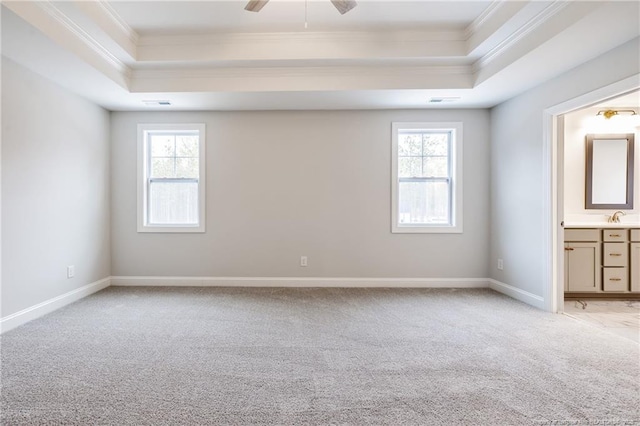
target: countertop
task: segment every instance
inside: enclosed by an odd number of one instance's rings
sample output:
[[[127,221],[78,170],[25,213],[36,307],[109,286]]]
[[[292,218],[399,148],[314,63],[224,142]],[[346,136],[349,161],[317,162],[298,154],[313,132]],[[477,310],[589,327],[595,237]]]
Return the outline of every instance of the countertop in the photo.
[[[607,222],[570,222],[568,221],[563,224],[565,229],[577,228],[584,229],[631,229],[640,228],[640,223],[632,222],[611,223]]]

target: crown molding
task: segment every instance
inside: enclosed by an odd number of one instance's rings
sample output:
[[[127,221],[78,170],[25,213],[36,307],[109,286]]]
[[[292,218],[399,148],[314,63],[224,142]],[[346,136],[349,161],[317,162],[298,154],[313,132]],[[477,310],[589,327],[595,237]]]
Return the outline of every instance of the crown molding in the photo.
[[[34,3],[75,36],[94,52],[120,72],[124,74],[130,73],[129,68],[106,48],[55,6],[50,0],[40,1]]]
[[[237,41],[252,43],[265,41],[278,42],[293,40],[304,42],[323,41],[335,43],[350,42],[366,42],[386,40],[417,42],[430,41],[465,41],[464,32],[453,28],[445,30],[419,30],[353,31],[330,31],[280,32],[258,33],[216,33],[194,34],[150,34],[139,36],[138,46],[205,45]]]
[[[47,0],[35,2],[3,2],[5,6],[60,45],[78,55],[82,60],[91,65],[115,82],[123,87],[127,87],[131,77],[131,69],[114,55],[104,46],[96,40],[82,28],[55,6],[53,2]]]
[[[466,51],[466,43],[460,31],[395,31],[393,32],[370,32],[246,33],[191,35],[163,35],[141,36],[138,46],[138,61],[143,62],[199,62],[222,61],[305,60],[314,59],[351,59],[355,60],[372,59],[423,59],[432,57],[443,58],[464,58]]]
[[[111,19],[113,23],[119,26],[121,30],[134,45],[138,44],[140,37],[138,33],[129,26],[126,22],[115,10],[111,5],[109,1],[105,0],[97,0],[96,3],[104,10],[106,15]],[[84,3],[84,1],[80,0],[80,3]]]
[[[494,0],[483,12],[464,29],[463,34],[465,40],[471,39],[478,31],[482,26],[484,26],[491,16],[495,15],[495,14],[498,9],[504,5],[504,0]]]
[[[112,40],[118,45],[129,55],[130,59],[136,59],[137,45],[140,37],[120,16],[107,1],[101,0],[87,1],[79,0],[75,0],[75,5],[87,15],[88,15],[95,24]]]
[[[472,89],[472,74],[470,66],[419,66],[377,67],[353,66],[351,67],[297,67],[237,68],[182,69],[164,70],[159,69],[141,70],[134,70],[131,82],[131,92],[165,92],[236,91],[240,92],[255,91],[267,92],[281,91],[360,90],[427,89]]]
[[[570,3],[563,0],[556,0],[545,8],[522,26],[512,33],[471,65],[475,74],[490,63],[506,53],[508,51],[512,49],[522,40],[527,36],[533,33],[541,26],[567,7]]]

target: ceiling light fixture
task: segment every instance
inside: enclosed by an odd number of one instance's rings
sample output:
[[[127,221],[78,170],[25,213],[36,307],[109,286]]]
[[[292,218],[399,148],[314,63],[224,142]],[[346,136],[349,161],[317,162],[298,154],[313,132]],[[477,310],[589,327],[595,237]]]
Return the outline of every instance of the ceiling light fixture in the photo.
[[[618,110],[608,109],[606,110],[601,110],[595,115],[598,116],[604,116],[605,119],[610,119],[611,117],[616,116],[622,114],[627,114],[633,116],[638,114],[635,110],[628,109],[622,110]]]
[[[357,6],[357,2],[354,0],[330,0],[339,13],[343,15],[348,12],[352,9]],[[245,5],[245,10],[253,12],[258,12],[267,4],[269,0],[250,0],[246,6]]]

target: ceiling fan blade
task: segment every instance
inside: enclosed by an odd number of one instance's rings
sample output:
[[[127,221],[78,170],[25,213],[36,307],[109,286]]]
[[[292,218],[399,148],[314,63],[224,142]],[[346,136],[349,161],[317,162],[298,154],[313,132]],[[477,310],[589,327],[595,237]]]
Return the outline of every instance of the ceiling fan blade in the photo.
[[[331,1],[336,8],[340,13],[340,14],[344,14],[351,10],[352,9],[357,6],[357,2],[354,0],[331,0]]]
[[[253,12],[258,12],[267,4],[269,0],[250,0],[246,6],[245,5],[245,10]]]

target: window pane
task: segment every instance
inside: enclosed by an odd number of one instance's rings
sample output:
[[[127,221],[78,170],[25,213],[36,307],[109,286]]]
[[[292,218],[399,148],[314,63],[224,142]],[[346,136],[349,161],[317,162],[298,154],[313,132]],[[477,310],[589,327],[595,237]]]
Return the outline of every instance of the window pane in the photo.
[[[153,157],[171,157],[175,155],[175,137],[172,135],[150,135],[151,155]]]
[[[398,136],[398,152],[400,156],[413,155],[419,156],[422,155],[422,135],[419,133],[410,134],[412,133],[399,133]]]
[[[175,177],[175,162],[174,158],[153,158],[151,165],[151,178],[171,178]]]
[[[171,178],[175,177],[175,160],[172,158],[153,158],[151,164],[151,178]]]
[[[198,157],[199,153],[198,139],[199,139],[197,135],[177,135],[176,138],[176,156],[181,157]]]
[[[176,177],[181,178],[199,178],[199,170],[198,165],[199,163],[198,158],[176,158]]]
[[[399,187],[399,224],[449,224],[449,184],[446,182],[400,182]]]
[[[449,148],[449,133],[425,133],[423,136],[424,151],[424,155],[432,155],[447,156]]]
[[[177,224],[198,225],[198,183],[192,182],[151,182],[149,189],[149,223],[164,225]]]
[[[400,157],[398,160],[398,173],[399,177],[422,177],[422,157]]]
[[[448,157],[425,157],[423,161],[424,161],[424,172],[426,177],[449,177],[448,164]]]

